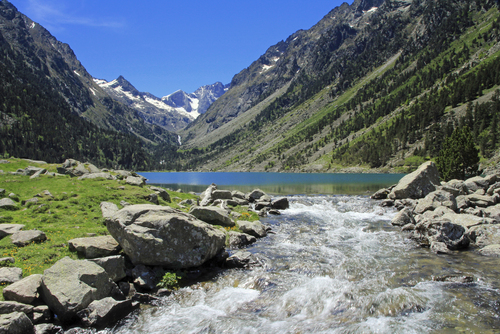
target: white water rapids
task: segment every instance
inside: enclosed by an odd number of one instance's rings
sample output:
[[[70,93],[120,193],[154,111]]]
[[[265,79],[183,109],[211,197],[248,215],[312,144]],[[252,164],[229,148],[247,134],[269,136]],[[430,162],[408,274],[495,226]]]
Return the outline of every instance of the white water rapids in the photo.
[[[359,333],[454,333],[461,332],[492,333],[500,331],[499,259],[476,256],[472,251],[445,256],[432,254],[428,249],[417,248],[399,229],[391,226],[390,221],[397,211],[380,207],[375,201],[359,196],[325,196],[303,197],[290,197],[291,207],[280,216],[268,218],[262,221],[271,227],[274,233],[247,248],[261,260],[262,266],[247,270],[237,269],[228,270],[212,280],[179,290],[164,299],[162,306],[145,309],[108,332],[124,334],[133,333]],[[444,275],[473,276],[473,283],[452,283],[435,280]]]

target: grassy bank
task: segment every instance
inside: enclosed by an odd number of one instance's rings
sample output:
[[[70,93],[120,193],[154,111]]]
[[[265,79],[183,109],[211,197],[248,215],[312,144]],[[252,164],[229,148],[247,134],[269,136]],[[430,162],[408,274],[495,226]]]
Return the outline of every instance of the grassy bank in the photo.
[[[8,197],[10,193],[16,194],[17,210],[0,210],[0,224],[25,224],[24,230],[39,229],[47,235],[47,241],[40,243],[33,243],[23,247],[18,247],[12,244],[10,238],[6,237],[0,240],[0,257],[11,257],[15,258],[15,263],[10,265],[23,269],[23,276],[28,276],[32,274],[40,274],[60,259],[66,256],[77,259],[77,254],[69,251],[68,246],[68,240],[96,235],[104,235],[108,234],[101,212],[100,203],[104,201],[116,203],[121,208],[120,202],[125,201],[131,204],[142,204],[149,203],[146,198],[152,192],[148,186],[141,187],[129,185],[122,181],[118,181],[99,179],[78,180],[69,176],[59,176],[53,177],[44,175],[35,179],[30,179],[29,176],[13,175],[9,173],[30,166],[42,167],[51,171],[56,172],[57,165],[38,164],[20,159],[8,159],[9,163],[0,163],[0,168],[4,173],[0,173],[0,187],[6,190],[2,197]],[[189,208],[180,208],[179,203],[185,199],[197,199],[196,195],[171,191],[167,190],[172,200],[171,204],[159,198],[160,205],[167,205],[187,212]],[[249,213],[242,216],[242,220],[258,220],[256,213]],[[39,202],[26,204],[22,202],[37,197]],[[245,207],[235,209],[240,212],[247,212]]]

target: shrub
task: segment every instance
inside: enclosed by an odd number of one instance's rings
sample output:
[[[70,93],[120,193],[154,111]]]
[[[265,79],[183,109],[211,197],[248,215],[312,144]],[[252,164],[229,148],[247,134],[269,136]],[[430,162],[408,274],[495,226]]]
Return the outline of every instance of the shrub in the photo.
[[[473,136],[470,130],[466,125],[464,127],[455,129],[452,134],[452,135],[446,138],[442,148],[437,159],[437,164],[440,175],[444,181],[448,181],[452,179],[464,179],[474,176],[479,175],[479,163],[480,159],[479,155],[479,151],[475,146]]]

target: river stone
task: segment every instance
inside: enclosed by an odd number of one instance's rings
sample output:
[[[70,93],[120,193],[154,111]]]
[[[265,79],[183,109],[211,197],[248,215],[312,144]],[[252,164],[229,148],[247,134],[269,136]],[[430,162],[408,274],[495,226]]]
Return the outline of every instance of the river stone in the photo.
[[[429,228],[434,231],[428,231],[429,236],[430,234],[431,244],[436,241],[445,243],[449,250],[457,250],[466,248],[470,245],[470,240],[465,233],[466,229],[462,226],[445,220],[435,221],[430,224]]]
[[[236,191],[232,191],[232,198],[236,198],[244,200],[245,198],[245,194],[243,192],[235,190]]]
[[[4,199],[0,199],[0,210],[16,210],[17,208],[17,203],[10,198],[2,198]]]
[[[68,256],[56,262],[51,268],[45,270],[42,278],[41,293],[44,301],[63,323],[71,322],[75,317],[77,312],[87,307],[92,301],[97,300],[110,296],[117,296],[121,294],[117,286],[109,277],[103,268],[92,262],[85,260],[72,260]]]
[[[493,222],[493,220],[489,218],[478,217],[473,215],[467,214],[459,214],[448,212],[450,213],[445,213],[442,217],[449,220],[455,224],[460,225],[467,229],[469,229],[474,226],[485,224],[488,224]]]
[[[411,210],[409,208],[405,208],[397,213],[395,217],[392,219],[391,224],[395,226],[404,226],[408,224],[416,225],[415,224],[415,220]]]
[[[372,199],[379,200],[386,199],[391,190],[384,188],[383,188],[374,193],[371,197]]]
[[[100,205],[101,210],[103,218],[109,218],[113,216],[119,209],[117,205],[113,203],[109,202],[101,202]]]
[[[482,210],[484,218],[485,217],[492,218],[496,223],[500,223],[500,204],[496,204],[498,205],[488,207]]]
[[[489,181],[480,176],[476,176],[468,179],[464,182],[469,192],[469,193],[473,193],[480,189],[485,190],[485,191],[488,189],[489,185]]]
[[[200,220],[212,225],[218,225],[226,227],[232,227],[236,225],[231,218],[226,210],[219,207],[201,207],[195,206],[190,209],[189,213],[194,216]]]
[[[219,199],[225,200],[232,199],[232,195],[231,191],[227,190],[214,190],[212,193],[212,199],[216,200]]]
[[[11,235],[22,230],[24,227],[24,225],[20,224],[0,224],[0,239],[5,237],[6,236]]]
[[[481,255],[488,256],[500,257],[500,244],[493,244],[482,248],[482,249],[478,250]]]
[[[42,242],[48,239],[47,238],[45,234],[45,233],[39,230],[28,230],[26,231],[20,231],[13,234],[10,237],[13,244],[19,247],[23,247],[33,242]]]
[[[128,176],[126,179],[126,183],[130,185],[137,186],[141,186],[145,184],[145,182],[142,178],[133,176]]]
[[[15,301],[0,301],[0,314],[8,314],[14,312],[21,312],[28,315],[32,313],[34,307],[31,305],[26,304],[17,302]]]
[[[492,206],[496,204],[496,201],[494,197],[490,196],[476,194],[466,195],[466,201],[468,202],[469,206],[480,207],[487,207]]]
[[[116,213],[112,218],[107,220],[107,228],[111,235],[117,240],[134,265],[141,264],[174,268],[185,268],[199,266],[215,256],[225,245],[225,233],[191,215],[166,206],[157,206],[145,204],[127,206]]]
[[[500,182],[496,182],[490,186],[487,191],[487,195],[492,196],[496,193],[500,193]]]
[[[95,263],[104,268],[107,273],[111,279],[115,282],[117,282],[126,277],[126,270],[125,257],[120,255],[113,255],[115,256],[110,256],[88,260]]]
[[[469,229],[469,236],[472,242],[474,242],[476,246],[480,247],[484,247],[493,244],[500,244],[500,224],[484,224],[480,225],[474,226]]]
[[[151,268],[141,264],[136,266],[132,270],[132,276],[134,279],[134,283],[139,289],[144,290],[152,290],[155,288],[161,274],[161,272],[158,276],[156,271]]]
[[[423,164],[415,171],[403,177],[396,186],[392,190],[388,197],[391,199],[399,199],[408,198],[417,199],[425,197],[430,193],[436,190],[436,187],[440,185],[439,178],[439,173],[434,162],[429,161]]]
[[[21,280],[22,278],[22,270],[21,268],[13,267],[0,267],[0,284],[11,284]]]
[[[228,242],[228,246],[231,248],[241,248],[248,245],[253,243],[257,241],[256,237],[245,233],[241,233],[233,231],[229,231],[227,236]]]
[[[241,221],[237,221],[237,225],[239,229],[243,232],[256,237],[257,238],[261,238],[266,236],[267,234],[266,228],[264,226],[260,221],[254,221],[252,222],[239,220]]]
[[[4,288],[3,293],[5,300],[14,301],[21,303],[27,304],[31,304],[39,298],[39,289],[41,285],[42,275],[40,274],[34,274],[27,277]]]
[[[454,196],[463,195],[468,195],[469,193],[469,191],[466,186],[464,181],[462,180],[453,179],[443,184],[447,187],[452,188],[453,188],[457,190],[459,194]]]
[[[226,266],[229,268],[247,268],[257,263],[257,262],[253,256],[253,254],[247,251],[237,251],[237,252],[228,258],[226,260]]]
[[[79,254],[84,256],[87,259],[92,259],[96,258],[109,256],[118,254],[121,248],[118,242],[111,236],[100,236],[96,237],[76,238],[68,241],[69,251],[75,251]]]
[[[437,208],[442,206],[450,208],[453,212],[457,210],[457,203],[455,197],[450,193],[443,190],[437,190],[430,193],[418,202],[417,207],[416,205],[415,211],[418,215],[426,211],[431,211]]]
[[[79,312],[78,314],[81,318],[84,325],[88,327],[93,327],[99,329],[112,325],[122,319],[140,306],[140,304],[131,300],[117,301],[110,297],[107,297],[100,300],[93,301],[87,308]]]
[[[256,189],[251,192],[247,194],[246,194],[245,198],[250,202],[253,202],[258,200],[262,197],[266,195],[263,191],[259,189]]]
[[[35,330],[34,326],[29,318],[24,313],[20,312],[12,312],[14,313],[4,314],[0,315],[0,333],[11,334],[35,334]]]
[[[271,208],[273,209],[280,210],[284,210],[289,208],[289,202],[288,198],[284,197],[282,197],[271,201]]]

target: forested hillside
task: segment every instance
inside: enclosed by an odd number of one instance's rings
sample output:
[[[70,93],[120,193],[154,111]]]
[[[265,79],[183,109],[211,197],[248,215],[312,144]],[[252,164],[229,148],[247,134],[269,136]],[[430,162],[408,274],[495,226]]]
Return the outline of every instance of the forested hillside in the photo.
[[[91,162],[101,167],[107,167],[146,170],[164,168],[174,168],[174,162],[170,155],[177,153],[177,136],[160,127],[146,123],[135,111],[112,99],[96,85],[68,46],[58,41],[47,31],[20,13],[9,2],[2,0],[0,4],[0,107],[0,155],[7,155],[42,160],[49,162],[61,162],[68,158]]]
[[[500,47],[498,2],[489,0],[387,1],[374,8],[375,1],[356,1],[347,9],[333,11],[335,18],[330,14],[309,32],[292,35],[290,39],[315,34],[314,42],[304,43],[302,54],[287,39],[288,49],[284,46],[276,68],[278,72],[281,60],[301,55],[308,60],[296,58],[297,74],[281,87],[268,91],[253,99],[254,105],[236,118],[202,134],[209,145],[203,146],[193,138],[193,131],[186,137],[192,144],[184,153],[184,162],[191,168],[220,170],[333,171],[350,167],[393,169],[399,167],[416,165],[427,159],[436,157],[446,136],[451,134],[455,127],[466,124],[471,128],[485,164],[498,152],[498,131],[499,93],[495,91],[500,83]],[[222,97],[206,114],[205,118],[216,117],[215,111],[221,110]]]

